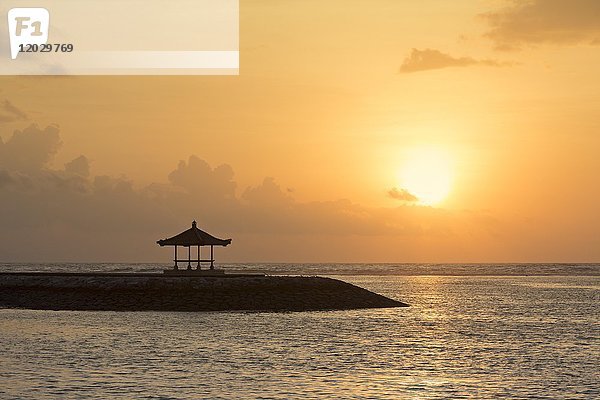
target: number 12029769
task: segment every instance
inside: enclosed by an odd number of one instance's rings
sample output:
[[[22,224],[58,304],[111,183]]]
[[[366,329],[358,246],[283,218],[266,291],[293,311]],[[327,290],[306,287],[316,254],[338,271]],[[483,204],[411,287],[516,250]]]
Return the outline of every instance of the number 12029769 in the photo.
[[[19,44],[19,51],[25,53],[52,53],[50,52],[59,53],[57,52],[68,53],[74,51],[74,45],[71,43],[66,43],[62,44],[58,43],[59,44]]]

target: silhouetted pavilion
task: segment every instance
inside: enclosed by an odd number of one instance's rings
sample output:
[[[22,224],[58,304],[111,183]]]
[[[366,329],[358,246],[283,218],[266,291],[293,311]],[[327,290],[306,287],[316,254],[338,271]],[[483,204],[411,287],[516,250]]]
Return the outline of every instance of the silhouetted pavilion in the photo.
[[[221,246],[225,247],[231,243],[232,239],[219,239],[197,228],[197,223],[193,220],[191,228],[175,236],[157,241],[160,246],[174,246],[174,269],[178,270],[178,262],[188,262],[187,269],[192,270],[192,262],[197,262],[197,269],[200,270],[202,262],[210,262],[210,270],[214,269],[214,246]],[[187,247],[188,249],[188,259],[178,259],[178,246]],[[210,259],[201,259],[201,246],[210,246]],[[191,247],[193,246],[197,247],[197,259],[191,259]]]

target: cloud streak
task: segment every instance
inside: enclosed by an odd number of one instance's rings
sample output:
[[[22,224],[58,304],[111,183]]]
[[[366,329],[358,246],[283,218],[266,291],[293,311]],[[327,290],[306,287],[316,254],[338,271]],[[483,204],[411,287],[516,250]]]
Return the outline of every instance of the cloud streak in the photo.
[[[425,49],[421,50],[413,48],[409,56],[403,62],[399,70],[400,73],[411,73],[423,71],[454,67],[482,66],[495,67],[504,67],[513,65],[512,63],[489,59],[477,59],[470,57],[454,57],[435,49]]]
[[[8,123],[18,121],[25,121],[29,119],[27,115],[24,111],[17,107],[8,100],[4,100],[4,101],[0,107],[0,123]]]
[[[418,201],[418,198],[407,190],[402,188],[398,189],[394,187],[387,192],[388,196],[394,199],[405,202],[414,202]]]

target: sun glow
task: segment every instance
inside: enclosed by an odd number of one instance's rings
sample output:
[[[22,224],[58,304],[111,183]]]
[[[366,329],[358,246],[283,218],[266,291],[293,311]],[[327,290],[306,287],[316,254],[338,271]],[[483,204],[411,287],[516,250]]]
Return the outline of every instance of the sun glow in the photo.
[[[400,173],[400,186],[418,198],[418,202],[425,205],[434,205],[438,204],[444,200],[450,192],[452,183],[452,163],[449,154],[441,149],[429,147],[413,148],[407,152],[405,160]]]

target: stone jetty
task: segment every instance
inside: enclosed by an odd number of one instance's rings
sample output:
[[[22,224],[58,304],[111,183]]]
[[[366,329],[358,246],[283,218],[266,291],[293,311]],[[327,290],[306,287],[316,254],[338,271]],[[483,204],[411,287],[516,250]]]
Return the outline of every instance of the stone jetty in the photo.
[[[177,311],[285,311],[340,310],[371,308],[404,307],[408,305],[336,279],[319,277],[246,275],[194,276],[172,276],[155,273],[24,273],[0,273],[0,308],[17,308],[47,310]]]

